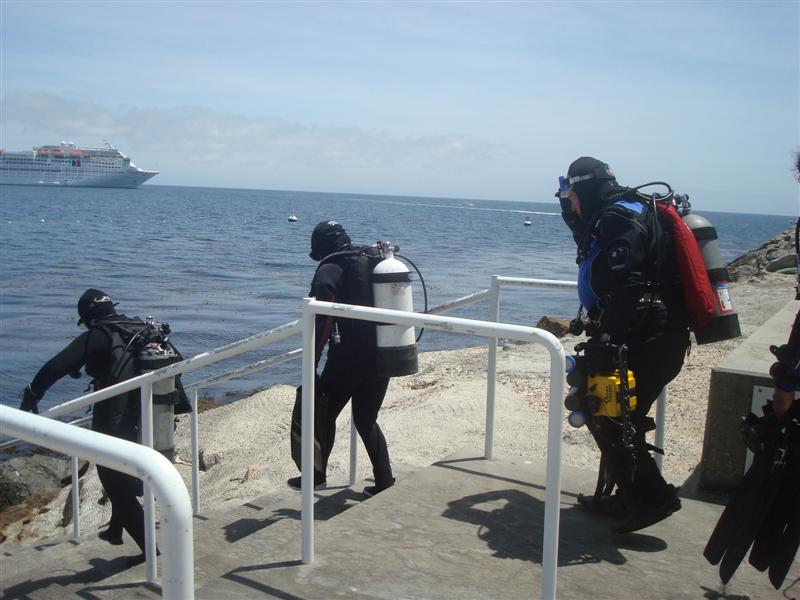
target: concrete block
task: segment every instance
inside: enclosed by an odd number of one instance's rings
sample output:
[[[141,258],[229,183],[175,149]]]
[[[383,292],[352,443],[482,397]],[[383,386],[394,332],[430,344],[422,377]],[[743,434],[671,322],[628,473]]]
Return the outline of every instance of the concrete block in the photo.
[[[751,412],[755,387],[772,389],[773,383],[769,375],[769,368],[775,360],[769,349],[769,345],[780,345],[787,341],[795,316],[800,305],[795,301],[790,301],[780,310],[728,355],[711,373],[699,487],[702,491],[729,493],[738,485],[745,471],[746,450],[739,431],[740,418]]]

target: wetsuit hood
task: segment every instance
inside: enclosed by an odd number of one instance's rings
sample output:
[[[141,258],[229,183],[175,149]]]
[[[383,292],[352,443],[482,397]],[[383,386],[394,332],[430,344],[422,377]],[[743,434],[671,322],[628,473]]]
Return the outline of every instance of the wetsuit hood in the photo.
[[[92,322],[108,316],[117,314],[115,309],[116,303],[114,303],[110,295],[100,290],[93,288],[88,288],[81,296],[78,302],[77,307],[79,318],[78,325],[85,325],[89,326]]]
[[[591,223],[599,211],[612,202],[618,196],[617,192],[624,190],[617,182],[614,174],[609,165],[595,158],[585,156],[577,159],[570,164],[567,175],[571,179],[576,178],[580,180],[570,184],[579,199],[581,212],[581,218],[586,224]]]
[[[351,248],[351,240],[343,227],[338,223],[334,221],[322,221],[314,228],[311,239],[311,251],[309,257],[316,261],[320,261],[330,254]]]

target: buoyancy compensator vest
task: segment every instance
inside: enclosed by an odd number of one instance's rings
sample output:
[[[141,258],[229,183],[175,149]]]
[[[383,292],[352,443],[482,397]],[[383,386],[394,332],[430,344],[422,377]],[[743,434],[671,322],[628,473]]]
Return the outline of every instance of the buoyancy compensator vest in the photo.
[[[721,257],[716,230],[706,218],[692,213],[687,195],[672,194],[670,189],[670,194],[660,199],[654,195],[652,200],[656,206],[662,227],[671,235],[672,255],[670,259],[676,262],[679,270],[682,292],[690,318],[690,326],[699,345],[735,338],[741,335],[738,317],[734,309],[728,287],[729,276]]]
[[[716,232],[707,219],[691,213],[688,195],[675,194],[668,184],[661,182],[651,182],[625,191],[624,197],[640,201],[649,209],[641,213],[643,224],[649,228],[654,239],[651,245],[651,264],[648,275],[653,284],[661,287],[661,293],[667,295],[676,291],[688,320],[687,326],[694,332],[698,345],[735,338],[741,335],[738,319],[733,307],[728,288],[728,274],[720,255]],[[667,188],[667,194],[644,195],[639,190],[653,185],[660,185]],[[669,290],[676,285],[680,290]]]

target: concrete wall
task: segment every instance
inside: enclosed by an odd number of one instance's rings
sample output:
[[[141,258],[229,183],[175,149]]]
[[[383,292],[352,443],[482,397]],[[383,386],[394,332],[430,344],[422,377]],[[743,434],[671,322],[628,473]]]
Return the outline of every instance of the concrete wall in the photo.
[[[699,485],[701,490],[715,492],[730,492],[738,485],[745,470],[746,449],[739,432],[740,419],[750,412],[755,386],[773,388],[773,383],[768,374],[769,368],[775,360],[768,346],[786,343],[799,306],[796,301],[790,301],[775,315],[745,340],[716,367],[712,370]],[[760,416],[760,411],[753,411]]]

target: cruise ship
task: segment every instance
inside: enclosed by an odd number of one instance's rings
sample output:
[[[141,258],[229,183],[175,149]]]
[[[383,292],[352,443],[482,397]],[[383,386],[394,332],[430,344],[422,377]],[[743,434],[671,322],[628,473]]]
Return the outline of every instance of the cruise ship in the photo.
[[[0,150],[0,184],[122,188],[135,188],[159,173],[155,171],[145,171],[136,167],[130,159],[108,142],[101,148],[82,148],[71,142],[62,142],[57,146],[48,146],[34,147],[32,151],[8,152]]]

